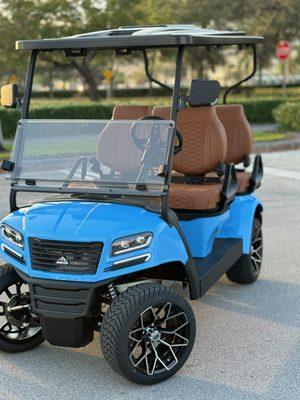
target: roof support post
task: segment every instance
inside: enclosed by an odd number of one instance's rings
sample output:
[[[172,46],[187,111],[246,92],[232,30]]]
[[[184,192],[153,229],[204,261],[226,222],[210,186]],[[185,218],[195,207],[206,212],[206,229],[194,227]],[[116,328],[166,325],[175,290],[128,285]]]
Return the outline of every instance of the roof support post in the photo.
[[[179,109],[180,97],[181,76],[182,74],[182,62],[183,56],[184,46],[179,46],[177,54],[176,67],[175,75],[175,79],[173,91],[172,104],[171,119],[176,122],[177,117],[177,113]]]
[[[145,71],[147,77],[150,82],[155,83],[161,87],[166,89],[172,91],[173,89],[167,85],[161,82],[154,78],[153,77],[149,69],[149,60],[148,55],[146,49],[143,49],[142,51],[144,59]]]
[[[33,80],[34,73],[38,51],[34,49],[31,53],[27,72],[26,86],[25,87],[24,96],[23,100],[21,118],[23,119],[27,119],[29,115],[29,110],[31,97]]]
[[[182,65],[184,46],[182,45],[178,47],[176,63],[175,79],[173,91],[172,102],[171,119],[175,122],[175,126],[173,130],[172,140],[170,150],[168,161],[168,170],[167,175],[164,183],[168,186],[171,182],[172,176],[172,166],[173,162],[174,150],[176,139],[175,128],[176,130],[177,111],[178,113],[180,103],[181,87]],[[162,194],[162,217],[169,223],[168,194],[168,189]]]
[[[227,89],[224,94],[223,99],[223,104],[226,104],[227,102],[227,98],[229,93],[237,87],[241,85],[243,83],[251,79],[255,74],[257,70],[257,55],[255,43],[250,46],[252,47],[253,55],[253,69],[250,75],[235,84]]]

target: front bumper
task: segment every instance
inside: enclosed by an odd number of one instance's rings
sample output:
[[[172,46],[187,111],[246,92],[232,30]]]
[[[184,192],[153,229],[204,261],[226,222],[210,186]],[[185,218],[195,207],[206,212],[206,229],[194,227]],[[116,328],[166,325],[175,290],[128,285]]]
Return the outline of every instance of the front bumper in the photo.
[[[98,294],[101,290],[101,286],[108,284],[109,281],[101,282],[97,284],[89,283],[69,282],[65,282],[32,278],[16,270],[23,280],[28,283],[31,297],[32,309],[33,313],[39,316],[40,321],[44,338],[52,345],[68,347],[83,347],[92,341],[94,337],[94,333],[97,321],[97,311],[99,311],[99,304],[97,304]]]

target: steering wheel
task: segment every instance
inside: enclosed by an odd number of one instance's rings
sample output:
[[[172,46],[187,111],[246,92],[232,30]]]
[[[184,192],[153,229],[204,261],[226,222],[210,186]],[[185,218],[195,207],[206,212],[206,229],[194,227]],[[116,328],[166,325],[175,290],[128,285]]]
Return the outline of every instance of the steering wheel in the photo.
[[[139,149],[143,151],[146,149],[147,145],[148,139],[142,138],[138,138],[136,132],[137,134],[137,129],[139,124],[137,123],[138,121],[147,120],[165,120],[164,118],[157,116],[145,116],[140,118],[135,122],[133,124],[130,131],[131,137],[134,143]],[[177,127],[175,132],[178,142],[178,143],[174,148],[174,154],[176,154],[182,150],[183,144],[183,137],[180,131],[179,131]]]

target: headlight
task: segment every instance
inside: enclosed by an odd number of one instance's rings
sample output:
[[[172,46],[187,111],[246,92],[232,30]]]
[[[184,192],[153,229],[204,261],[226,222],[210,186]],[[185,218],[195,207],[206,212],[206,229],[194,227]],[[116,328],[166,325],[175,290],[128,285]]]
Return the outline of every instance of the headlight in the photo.
[[[153,236],[153,234],[149,232],[143,232],[145,233],[141,233],[121,238],[113,242],[111,250],[111,255],[114,256],[129,252],[136,250],[139,250],[150,246]]]
[[[2,225],[1,229],[2,233],[2,236],[8,241],[21,248],[24,248],[24,242],[23,235],[19,232],[12,228],[6,225]]]

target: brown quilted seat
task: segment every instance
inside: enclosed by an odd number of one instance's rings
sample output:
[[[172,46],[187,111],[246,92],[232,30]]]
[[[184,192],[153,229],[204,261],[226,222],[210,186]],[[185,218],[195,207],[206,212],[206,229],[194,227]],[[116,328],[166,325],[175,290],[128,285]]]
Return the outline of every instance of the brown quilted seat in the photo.
[[[175,209],[203,210],[208,210],[216,208],[221,199],[221,194],[222,184],[204,184],[198,185],[176,184],[171,184],[169,191],[169,207]]]
[[[225,162],[228,163],[233,162],[231,163],[237,164],[243,162],[244,157],[250,155],[252,150],[253,136],[251,127],[245,115],[243,105],[220,105],[216,107],[217,114],[225,129],[226,134],[227,138],[227,153],[225,158]]]
[[[238,164],[244,161],[245,157],[247,158],[252,152],[253,140],[253,136],[252,129],[245,115],[243,105],[233,105],[220,105],[216,106],[217,114],[225,129],[227,138],[227,153],[225,159],[225,163],[231,163]],[[244,171],[237,171],[238,187],[238,193],[245,192],[250,185],[250,180],[251,174]]]
[[[119,123],[115,122],[114,124],[108,124],[104,129],[99,137],[97,145],[97,158],[106,166],[122,174],[127,174],[128,177],[139,169],[142,155],[142,151],[132,144],[132,141],[129,134],[124,134],[124,129],[130,128],[128,125],[124,128],[123,123]],[[129,121],[138,119],[151,114],[152,110],[150,106],[117,105],[113,111],[112,120],[124,120]],[[114,148],[113,152],[106,150],[112,148]]]
[[[217,115],[215,106],[193,107],[188,106],[178,112],[177,119],[177,126],[183,136],[183,148],[181,152],[174,156],[173,169],[178,173],[191,176],[200,176],[216,169],[219,162],[223,162],[226,155],[226,133]],[[206,183],[202,184],[171,184],[169,191],[169,207],[176,209],[203,210],[215,209],[220,201],[222,185],[221,183]],[[168,119],[170,118],[170,107],[155,107],[153,110],[153,115]]]
[[[144,106],[138,106],[128,105],[130,106],[122,105],[117,105],[119,106],[115,106],[113,112],[112,119],[117,120],[136,120],[145,116],[150,115],[151,115],[152,109],[151,107],[146,105]]]

